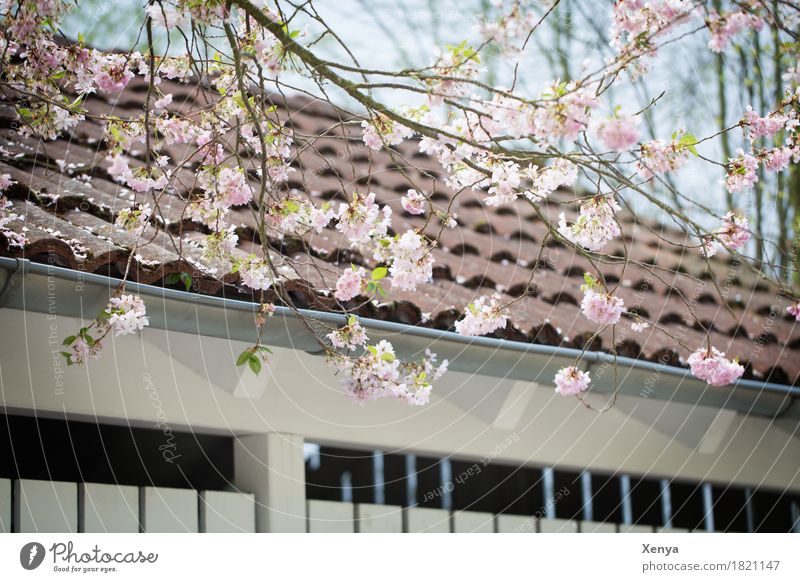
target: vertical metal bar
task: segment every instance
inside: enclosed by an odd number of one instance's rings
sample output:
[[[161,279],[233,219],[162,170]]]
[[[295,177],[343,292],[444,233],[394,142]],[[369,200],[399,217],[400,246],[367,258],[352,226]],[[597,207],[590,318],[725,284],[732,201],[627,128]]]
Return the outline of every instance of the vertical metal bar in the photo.
[[[744,489],[745,501],[745,506],[746,522],[747,532],[753,533],[755,529],[754,518],[753,503],[752,505],[753,492],[752,488],[748,487]]]
[[[629,475],[622,475],[620,478],[620,487],[621,501],[622,521],[623,524],[633,524],[633,515],[631,495],[631,484]]]
[[[385,485],[384,462],[384,457],[382,451],[373,451],[373,471],[374,497],[373,502],[380,505],[385,504]]]
[[[671,497],[670,480],[666,479],[662,479],[660,482],[661,497],[662,503],[662,519],[663,527],[668,528],[673,528],[672,515],[672,504]]]
[[[592,480],[591,473],[587,471],[581,472],[581,485],[583,505],[583,521],[594,521],[593,508],[593,503]]]
[[[790,509],[791,513],[792,525],[789,531],[795,533],[800,533],[800,503],[796,500],[792,500]]]
[[[555,497],[555,490],[554,469],[551,467],[545,467],[543,471],[544,499],[545,518],[556,518]]]
[[[346,502],[353,502],[353,496],[352,475],[350,471],[345,471],[341,474],[340,481],[341,501]]]
[[[440,466],[442,497],[442,506],[444,509],[451,510],[453,505],[452,496],[453,487],[452,478],[452,467],[450,459],[442,459]]]
[[[406,457],[406,483],[407,487],[406,492],[406,502],[407,506],[412,507],[417,505],[417,487],[418,485],[416,467],[416,456],[412,454],[408,454]]]
[[[711,483],[706,483],[702,485],[702,491],[704,514],[705,527],[706,531],[713,532],[715,529],[713,510],[713,493]]]

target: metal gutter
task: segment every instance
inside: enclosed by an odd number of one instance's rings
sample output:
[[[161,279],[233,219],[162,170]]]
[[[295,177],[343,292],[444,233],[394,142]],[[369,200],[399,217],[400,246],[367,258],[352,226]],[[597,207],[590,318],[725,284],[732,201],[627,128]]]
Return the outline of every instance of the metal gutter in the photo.
[[[616,382],[613,356],[602,352],[584,352],[581,364],[592,371],[592,393],[612,393],[618,382],[620,394],[730,409],[744,413],[800,419],[800,406],[794,403],[800,395],[800,388],[754,380],[741,380],[733,387],[713,388],[694,378],[684,369],[653,362],[621,357],[616,358]],[[361,319],[372,341],[389,339],[403,358],[419,354],[428,348],[451,362],[450,369],[471,374],[550,385],[557,369],[575,362],[580,350],[482,337],[466,337],[450,332],[372,319]],[[0,307],[91,319],[103,309],[119,280],[100,275],[19,259],[0,257]],[[247,342],[255,341],[254,315],[257,307],[254,303],[128,282],[125,287],[145,298],[151,327],[180,332]],[[261,340],[270,345],[313,352],[319,352],[319,345],[299,317],[288,308],[278,307]],[[343,325],[344,315],[300,309],[305,318],[320,329]]]

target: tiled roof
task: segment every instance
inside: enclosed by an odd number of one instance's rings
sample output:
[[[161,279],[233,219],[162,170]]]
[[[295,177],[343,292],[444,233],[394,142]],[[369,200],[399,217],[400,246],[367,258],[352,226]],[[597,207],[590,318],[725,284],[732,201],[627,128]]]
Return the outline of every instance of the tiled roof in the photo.
[[[496,336],[511,340],[582,348],[597,327],[579,313],[581,276],[590,266],[588,260],[549,237],[542,248],[548,228],[523,201],[497,209],[482,205],[479,193],[455,193],[445,185],[438,162],[420,153],[414,140],[376,153],[364,147],[355,119],[324,102],[299,96],[273,99],[278,113],[296,132],[293,167],[287,187],[305,191],[319,200],[345,201],[354,190],[375,192],[379,202],[392,206],[394,231],[417,226],[438,237],[433,281],[414,292],[401,292],[386,285],[387,297],[361,305],[357,312],[365,316],[449,330],[466,305],[478,296],[500,291],[509,299],[526,295],[511,306],[511,324]],[[800,332],[785,314],[786,300],[758,281],[753,273],[724,254],[712,259],[710,272],[696,249],[681,248],[690,241],[682,231],[624,212],[625,237],[608,245],[609,263],[600,266],[608,284],[620,283],[617,292],[628,308],[663,326],[669,333],[651,328],[635,334],[626,319],[615,332],[606,331],[587,349],[607,350],[616,339],[619,354],[679,365],[688,354],[674,338],[692,347],[705,343],[704,326],[711,329],[712,344],[747,363],[745,377],[795,385],[800,373]],[[24,250],[12,248],[0,239],[0,254],[42,261],[49,257],[65,267],[114,276],[124,272],[132,237],[112,225],[118,211],[146,198],[112,181],[103,158],[102,125],[88,115],[67,137],[44,143],[18,135],[13,109],[0,103],[0,173],[10,173],[18,183],[7,192],[23,221],[9,223],[11,229],[27,228],[28,245]],[[216,265],[202,264],[198,242],[204,235],[183,213],[195,179],[191,158],[177,172],[178,188],[161,199],[157,215],[168,227],[146,231],[130,275],[133,280],[161,286],[169,273],[191,272],[196,292],[240,298],[252,295],[238,284],[238,276]],[[337,308],[329,292],[342,269],[355,262],[374,267],[373,261],[348,249],[339,232],[330,227],[320,235],[272,241],[276,263],[285,265],[286,284],[297,306],[328,310]],[[411,186],[433,193],[433,201],[443,210],[452,204],[461,228],[442,231],[438,220],[404,213],[399,199]],[[146,85],[134,80],[113,102],[93,95],[84,102],[90,114],[125,117],[140,114]],[[233,210],[230,222],[239,225],[241,253],[259,252],[250,209]],[[161,90],[174,93],[173,110],[187,111],[205,98],[199,86],[166,83]],[[553,218],[561,211],[574,214],[574,194],[558,191],[546,207]],[[186,145],[165,148],[175,160],[189,159],[191,152]],[[697,319],[693,319],[681,295],[692,303]],[[621,263],[625,246],[634,262]],[[531,283],[532,265],[540,263]]]

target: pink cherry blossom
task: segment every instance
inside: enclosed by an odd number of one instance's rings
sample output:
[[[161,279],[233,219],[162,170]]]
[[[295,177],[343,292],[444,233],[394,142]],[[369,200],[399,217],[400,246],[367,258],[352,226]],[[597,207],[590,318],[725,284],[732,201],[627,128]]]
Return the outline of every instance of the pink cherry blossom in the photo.
[[[362,346],[368,341],[368,339],[364,329],[357,320],[355,316],[351,315],[348,319],[347,325],[333,331],[326,336],[334,347],[342,349],[346,349],[353,351]]]
[[[277,279],[270,265],[264,260],[252,256],[238,263],[238,270],[242,284],[254,290],[268,290],[273,284],[277,283]]]
[[[641,146],[641,159],[636,165],[637,171],[641,174],[643,178],[648,179],[658,174],[674,171],[682,167],[688,158],[689,153],[689,149],[681,145],[678,140],[674,139],[668,143],[661,139],[657,139],[646,143]]]
[[[762,137],[772,137],[783,129],[789,118],[781,113],[772,113],[765,117],[758,116],[749,104],[742,121],[749,127],[748,137],[752,141]]]
[[[589,372],[580,371],[576,366],[571,366],[560,369],[555,376],[555,392],[563,396],[577,395],[586,391],[589,387],[591,380]]]
[[[0,175],[0,192],[3,192],[11,186],[15,181],[11,179],[11,175],[7,173]]]
[[[440,365],[436,365],[436,355],[427,350],[425,356],[417,361],[401,361],[396,356],[394,348],[390,342],[383,340],[373,346],[366,346],[366,351],[362,356],[355,358],[336,353],[330,355],[331,360],[344,377],[342,383],[346,392],[356,403],[361,404],[384,397],[393,397],[414,406],[425,405],[429,400],[432,387],[431,382],[438,380],[447,371],[448,363],[445,359]]]
[[[704,256],[709,257],[714,256],[720,248],[726,247],[731,250],[736,250],[742,248],[749,240],[751,236],[749,230],[749,221],[745,216],[737,214],[733,212],[728,212],[723,219],[723,225],[708,236],[703,239],[702,252]]]
[[[502,306],[500,302],[501,299],[499,295],[495,295],[490,298],[485,296],[481,297],[466,308],[464,318],[455,323],[456,332],[462,335],[471,336],[482,336],[493,332],[498,329],[504,328],[507,324],[508,318],[508,313]]]
[[[543,104],[534,111],[532,121],[532,132],[536,137],[545,142],[549,142],[560,137],[570,140],[575,139],[580,131],[587,129],[593,108],[597,106],[597,100],[591,90],[585,87],[580,87],[576,82],[562,83],[557,81],[544,90],[541,96]]]
[[[759,16],[743,11],[738,11],[721,15],[713,9],[709,11],[709,18],[707,24],[711,34],[711,38],[708,43],[709,49],[716,53],[722,52],[729,43],[731,38],[745,29],[760,30],[763,26],[764,22]]]
[[[336,290],[334,294],[335,298],[340,301],[347,301],[359,294],[366,292],[367,278],[366,280],[367,273],[363,267],[357,267],[353,267],[344,271],[337,280],[336,286]]]
[[[380,246],[373,257],[377,260],[389,264],[389,270],[392,285],[404,291],[413,291],[417,289],[418,285],[429,282],[432,278],[432,269],[434,262],[431,242],[425,237],[414,230],[408,230],[401,235],[389,241],[388,245]]]
[[[688,362],[692,374],[699,379],[706,381],[709,385],[716,386],[724,386],[733,383],[741,377],[744,371],[744,367],[734,361],[725,358],[725,353],[720,351],[715,348],[700,347],[688,357]]]
[[[396,145],[413,135],[413,131],[383,115],[376,115],[374,119],[370,121],[362,121],[363,135],[363,141],[370,149],[379,150],[383,147],[384,142],[389,145]]]
[[[425,196],[415,189],[409,189],[406,196],[401,198],[401,206],[409,213],[415,215],[423,214],[425,211],[424,205],[426,200]]]
[[[72,364],[82,364],[87,362],[89,358],[98,359],[102,350],[102,345],[100,342],[96,342],[90,346],[83,338],[77,337],[70,346],[70,350],[69,354],[70,358],[68,361]]]
[[[173,99],[173,94],[167,94],[159,99],[155,100],[153,104],[155,109],[165,109],[168,105],[172,103]]]
[[[631,330],[635,332],[640,333],[644,331],[650,327],[649,323],[645,322],[635,322],[631,324]]]
[[[491,185],[488,191],[490,195],[485,201],[488,206],[499,206],[513,202],[517,196],[522,177],[520,170],[520,166],[516,163],[511,161],[496,163],[492,168]]]
[[[125,208],[120,211],[115,221],[115,225],[132,233],[133,236],[137,238],[141,236],[146,228],[152,212],[150,204],[146,204],[139,208]]]
[[[343,233],[354,247],[364,247],[374,238],[383,238],[386,234],[388,228],[391,224],[391,209],[388,205],[381,207],[375,203],[376,195],[371,192],[366,195],[354,193],[351,203],[342,203],[339,208],[336,229]]]
[[[123,294],[118,297],[112,297],[106,311],[109,315],[108,324],[113,328],[115,336],[131,334],[141,330],[150,323],[146,315],[146,311],[145,304],[139,296],[127,294]]]
[[[621,231],[615,219],[615,214],[622,209],[612,195],[600,195],[589,198],[581,204],[579,216],[573,224],[568,224],[564,213],[560,214],[558,232],[571,242],[591,251],[597,251],[603,248],[606,243],[620,235]]]
[[[220,170],[217,179],[217,184],[218,192],[222,197],[225,204],[231,206],[237,206],[245,204],[251,201],[253,196],[252,189],[248,183],[243,171],[235,168],[224,168]]]
[[[125,182],[130,175],[131,174],[127,159],[123,154],[116,154],[106,158],[106,161],[112,162],[107,171],[113,179],[119,182]]]
[[[795,317],[796,321],[800,322],[800,302],[787,306],[786,312]]]
[[[725,182],[727,190],[731,193],[735,193],[747,189],[752,188],[759,179],[757,174],[758,160],[753,156],[744,152],[741,148],[737,152],[740,156],[729,160]]]
[[[606,147],[611,150],[618,151],[626,151],[638,142],[639,138],[639,134],[638,127],[639,121],[638,117],[626,116],[616,116],[601,120],[597,123],[596,130],[597,135]]]
[[[768,151],[764,160],[764,166],[767,170],[775,172],[780,172],[787,168],[796,152],[791,147],[781,147],[779,148],[774,148]]]
[[[525,197],[537,203],[545,199],[558,188],[562,186],[572,186],[577,178],[577,168],[574,163],[562,158],[557,158],[551,165],[541,168],[534,166],[530,166],[526,173],[526,177],[530,179],[532,185],[530,190],[524,193]]]
[[[618,323],[624,310],[624,302],[621,298],[613,296],[612,294],[600,291],[587,285],[583,285],[584,295],[581,305],[581,309],[584,315],[592,322],[602,325],[614,325]]]
[[[129,70],[130,59],[125,55],[101,55],[95,51],[95,60],[96,64],[94,80],[98,88],[102,91],[110,93],[117,93],[121,91],[135,75]]]

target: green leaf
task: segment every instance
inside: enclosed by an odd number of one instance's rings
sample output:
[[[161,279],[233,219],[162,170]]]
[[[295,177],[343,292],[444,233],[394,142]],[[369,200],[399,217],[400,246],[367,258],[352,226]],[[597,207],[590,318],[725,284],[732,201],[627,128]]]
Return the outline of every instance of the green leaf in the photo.
[[[64,346],[68,346],[72,344],[77,338],[77,336],[73,335],[64,339],[63,344]]]
[[[382,354],[381,357],[382,360],[391,362],[395,360],[395,356],[392,354],[387,352]]]
[[[266,347],[268,346],[259,345],[255,347],[258,351],[265,352],[271,354],[273,353],[270,348]]]
[[[284,203],[284,207],[290,212],[292,213],[297,212],[301,209],[298,203],[292,200],[286,200]]]
[[[378,267],[372,271],[371,277],[372,281],[378,281],[386,277],[388,273],[388,269],[385,267]]]
[[[591,274],[585,271],[584,276],[584,280],[586,284],[587,285],[591,287],[595,285],[595,281]]]
[[[351,314],[348,317],[347,321],[347,325],[349,325],[351,326],[355,324],[357,320],[357,318],[355,315]]]
[[[690,134],[684,134],[681,138],[678,143],[683,146],[687,148],[693,155],[698,156],[699,155],[695,147],[694,147],[699,141],[694,135]]]
[[[192,276],[185,272],[181,272],[183,273],[180,273],[180,278],[184,285],[187,292],[191,290],[192,284]]]
[[[248,361],[249,367],[253,371],[255,375],[259,375],[262,368],[262,364],[259,358],[252,353]]]
[[[249,359],[252,354],[251,348],[248,348],[240,354],[238,358],[237,357],[236,366],[240,366],[246,363]]]
[[[373,354],[371,355],[377,356],[377,348],[374,346],[367,346],[367,349]]]

